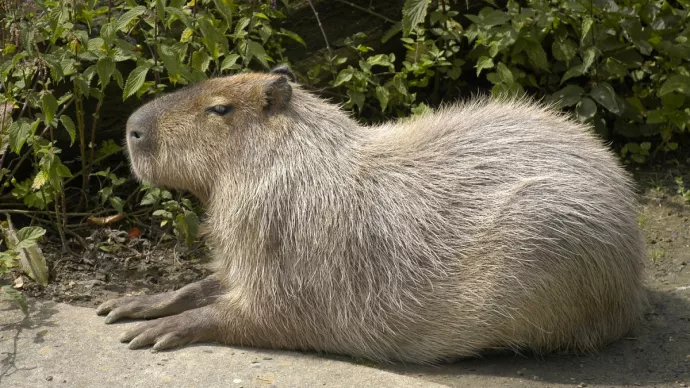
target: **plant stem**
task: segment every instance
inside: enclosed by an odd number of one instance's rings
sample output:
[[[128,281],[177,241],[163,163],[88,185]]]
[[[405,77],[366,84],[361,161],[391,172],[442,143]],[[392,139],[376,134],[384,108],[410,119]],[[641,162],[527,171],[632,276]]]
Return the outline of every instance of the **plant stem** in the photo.
[[[397,22],[385,16],[370,9],[371,7],[371,2],[370,4],[370,8],[365,8],[346,0],[334,0],[336,1],[354,8],[369,14],[370,15],[376,17],[389,23],[393,24],[397,23]]]
[[[92,116],[92,125],[89,145],[90,151],[88,164],[86,166],[86,171],[83,176],[83,186],[88,197],[88,178],[90,174],[91,169],[94,163],[96,130],[97,125],[100,115],[100,110],[102,106],[103,98],[102,96],[98,101],[96,108]]]
[[[79,176],[85,174],[88,170],[86,166],[85,165],[82,170],[78,172],[71,177],[65,181],[65,185],[67,185]],[[93,164],[99,163],[101,161],[121,151],[119,149],[118,151],[112,152],[102,156],[94,160],[93,159]],[[83,179],[87,179],[89,178],[85,178]]]
[[[325,32],[319,17],[318,13],[315,8],[311,0],[307,0],[314,14],[324,39],[327,49],[329,53],[333,53],[329,43]]]
[[[39,215],[52,216],[54,212],[48,211],[33,210],[11,209],[0,209],[0,213],[7,214],[15,214],[29,216],[35,215]],[[64,214],[68,217],[87,217],[110,213],[107,209],[102,211],[89,213],[85,212],[65,212]]]
[[[78,89],[75,84],[76,108],[77,127],[79,136],[80,144],[79,143],[81,159],[82,166],[82,170],[86,172],[87,164],[86,146],[85,129],[84,117],[85,115],[82,97]],[[82,189],[85,193],[87,190],[88,181],[85,179],[82,183]]]

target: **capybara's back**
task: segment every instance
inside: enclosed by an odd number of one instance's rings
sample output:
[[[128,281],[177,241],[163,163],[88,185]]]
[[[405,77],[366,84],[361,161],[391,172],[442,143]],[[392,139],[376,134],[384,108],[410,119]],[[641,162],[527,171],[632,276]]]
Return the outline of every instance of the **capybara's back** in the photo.
[[[446,108],[396,126],[392,124],[373,131],[369,145],[371,156],[367,161],[376,186],[391,188],[370,206],[388,211],[374,226],[397,238],[391,246],[406,246],[409,257],[405,265],[443,269],[445,281],[429,285],[430,296],[420,304],[428,307],[409,335],[419,358],[458,354],[469,355],[493,348],[527,349],[537,351],[592,351],[621,337],[635,325],[645,305],[645,292],[642,286],[644,248],[636,220],[635,196],[630,178],[608,149],[585,127],[547,109],[528,102],[514,101],[485,101]]]
[[[210,340],[237,345],[326,351],[370,358],[424,363],[477,354],[490,349],[591,352],[621,337],[635,325],[646,303],[642,283],[644,248],[636,221],[635,195],[628,174],[590,129],[550,109],[525,100],[486,100],[447,107],[417,117],[373,127],[362,127],[336,107],[297,86],[286,67],[267,74],[247,74],[211,79],[149,103],[133,114],[128,123],[128,148],[135,174],[158,184],[192,191],[207,204],[206,234],[216,262],[214,277],[169,295],[109,301],[98,309],[111,322],[119,318],[177,315],[140,326],[123,337],[133,348],[153,343],[158,350],[194,341]]]

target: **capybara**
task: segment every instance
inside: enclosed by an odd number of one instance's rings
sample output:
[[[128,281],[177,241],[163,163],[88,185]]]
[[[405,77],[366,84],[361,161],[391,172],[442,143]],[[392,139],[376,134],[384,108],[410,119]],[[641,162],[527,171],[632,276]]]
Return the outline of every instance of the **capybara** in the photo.
[[[215,259],[213,275],[174,292],[114,299],[97,308],[109,323],[122,318],[152,318],[125,332],[121,338],[131,349],[151,345],[158,351],[194,342],[217,342],[230,345],[324,352],[365,358],[379,362],[437,363],[499,349],[538,352],[593,352],[632,330],[646,305],[643,283],[644,245],[636,221],[636,200],[631,178],[590,128],[547,106],[525,99],[485,99],[446,105],[431,113],[370,127],[360,125],[343,110],[300,87],[289,68],[283,65],[265,73],[249,73],[213,78],[160,97],[142,106],[129,118],[126,131],[128,151],[135,176],[161,186],[192,192],[205,204],[207,215],[203,233]]]

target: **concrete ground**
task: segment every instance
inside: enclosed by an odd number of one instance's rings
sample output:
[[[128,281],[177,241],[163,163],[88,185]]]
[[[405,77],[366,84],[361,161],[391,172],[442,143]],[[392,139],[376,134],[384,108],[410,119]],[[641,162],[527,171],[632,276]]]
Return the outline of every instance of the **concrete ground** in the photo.
[[[171,351],[155,353],[145,349],[132,351],[118,341],[119,334],[131,323],[105,324],[93,308],[79,307],[59,303],[30,300],[30,316],[26,317],[13,305],[0,301],[0,387],[26,388],[45,387],[144,387],[148,388],[161,387],[401,387],[626,387],[632,386],[682,388],[690,384],[690,326],[685,325],[690,310],[686,301],[686,288],[676,288],[675,292],[652,293],[653,303],[661,314],[654,314],[645,321],[640,338],[626,338],[612,345],[599,354],[587,356],[551,356],[507,355],[460,361],[449,365],[430,367],[397,365],[385,367],[358,363],[350,359],[280,351],[251,349],[214,345],[194,345]]]
[[[21,311],[5,302],[0,302],[0,387],[17,388],[66,387],[110,388],[121,387],[232,387],[443,387],[438,384],[350,362],[291,352],[255,350],[209,345],[191,346],[169,352],[153,352],[149,350],[130,350],[116,339],[125,326],[133,323],[105,325],[102,317],[96,316],[94,309],[47,302],[32,302],[30,316],[25,318]]]

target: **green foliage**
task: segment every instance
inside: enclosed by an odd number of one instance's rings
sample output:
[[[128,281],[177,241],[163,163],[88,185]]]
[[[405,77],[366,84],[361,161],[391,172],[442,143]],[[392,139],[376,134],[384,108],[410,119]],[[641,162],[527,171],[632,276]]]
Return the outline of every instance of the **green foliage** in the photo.
[[[120,214],[131,220],[137,212],[152,214],[157,223],[191,244],[199,228],[198,207],[190,201],[165,190],[144,185],[137,189],[117,168],[103,163],[122,149],[118,142],[99,137],[101,114],[110,109],[108,95],[129,102],[221,74],[264,69],[286,61],[285,39],[305,45],[303,38],[279,26],[285,15],[269,1],[239,2],[228,0],[128,0],[63,2],[52,0],[14,10],[3,10],[0,71],[0,199],[17,202],[55,227],[65,245],[66,220],[73,214]],[[578,121],[591,124],[604,138],[610,139],[626,162],[644,163],[657,154],[677,150],[690,124],[690,3],[659,0],[628,0],[621,2],[598,0],[509,0],[500,6],[489,0],[470,13],[460,0],[405,0],[400,19],[381,39],[385,43],[398,46],[396,52],[376,52],[362,32],[347,38],[341,50],[329,52],[300,79],[339,99],[362,121],[371,122],[423,113],[438,104],[484,90],[496,95],[534,95],[572,114]],[[0,273],[12,267],[17,259],[11,250],[0,253]]]
[[[684,184],[684,181],[682,177],[677,177],[675,180],[677,187],[677,192],[685,201],[686,202],[690,203],[690,189],[687,189]]]
[[[0,299],[8,300],[18,305],[21,309],[24,314],[28,316],[28,303],[26,297],[21,293],[10,286],[8,285],[0,287]]]
[[[154,218],[160,218],[160,227],[172,226],[173,232],[178,236],[184,239],[187,245],[192,243],[199,229],[199,219],[196,213],[200,211],[188,198],[182,198],[178,200],[173,199],[173,195],[170,191],[162,189],[145,184],[144,189],[146,193],[140,204],[145,206],[153,205],[159,208],[153,212]]]
[[[488,85],[493,95],[535,95],[573,114],[579,121],[591,124],[601,136],[623,145],[620,151],[625,160],[643,164],[652,155],[677,149],[679,135],[686,132],[690,119],[690,3],[634,0],[618,3],[596,0],[529,0],[525,2],[510,1],[502,8],[490,2],[476,14],[460,14],[449,1],[407,0],[404,5],[402,27],[395,25],[383,38],[388,41],[402,31],[400,39],[407,55],[401,60],[356,43],[358,36],[346,43],[359,57],[357,65],[348,64],[345,57],[331,56],[309,72],[310,80],[318,82],[324,70],[334,78],[328,83],[348,95],[346,107],[354,107],[368,119],[379,119],[391,115],[404,116],[414,112],[425,100],[434,103],[455,98],[458,90],[477,89]],[[372,66],[380,58],[387,58],[382,67]],[[379,101],[378,107],[368,101]]]
[[[4,242],[7,247],[6,251],[0,252],[0,275],[7,274],[10,270],[18,265],[22,255],[27,256],[26,251],[36,247],[38,240],[42,238],[46,231],[42,228],[34,226],[26,227],[22,228],[15,232],[9,221],[0,223],[0,230],[4,236]],[[36,273],[32,272],[32,268],[26,268],[32,277],[38,276],[42,278],[47,277],[47,273],[43,274],[43,269],[40,263],[32,263],[32,252],[29,251],[26,264],[30,267],[36,266]]]
[[[126,193],[128,180],[106,166],[100,166],[108,157],[121,151],[121,147],[112,141],[99,136],[101,114],[108,108],[106,97],[114,95],[126,100],[157,94],[173,87],[196,82],[213,75],[268,68],[278,62],[285,62],[282,38],[305,44],[297,34],[279,27],[279,21],[286,17],[269,2],[240,3],[229,0],[148,0],[137,2],[129,0],[63,2],[52,0],[15,10],[2,8],[0,61],[0,198],[19,201],[34,216],[44,217],[59,232],[64,248],[66,219],[86,209],[93,214],[132,214],[139,207],[158,209],[154,216],[163,218],[162,226],[170,224],[175,232],[191,244],[198,229],[197,211],[188,200],[167,198],[151,201],[154,189],[144,187],[145,199],[141,204],[133,200],[140,190]],[[1,255],[0,271],[7,271],[16,261],[15,251],[7,250]],[[68,155],[79,155],[63,161],[63,151],[73,147]]]

